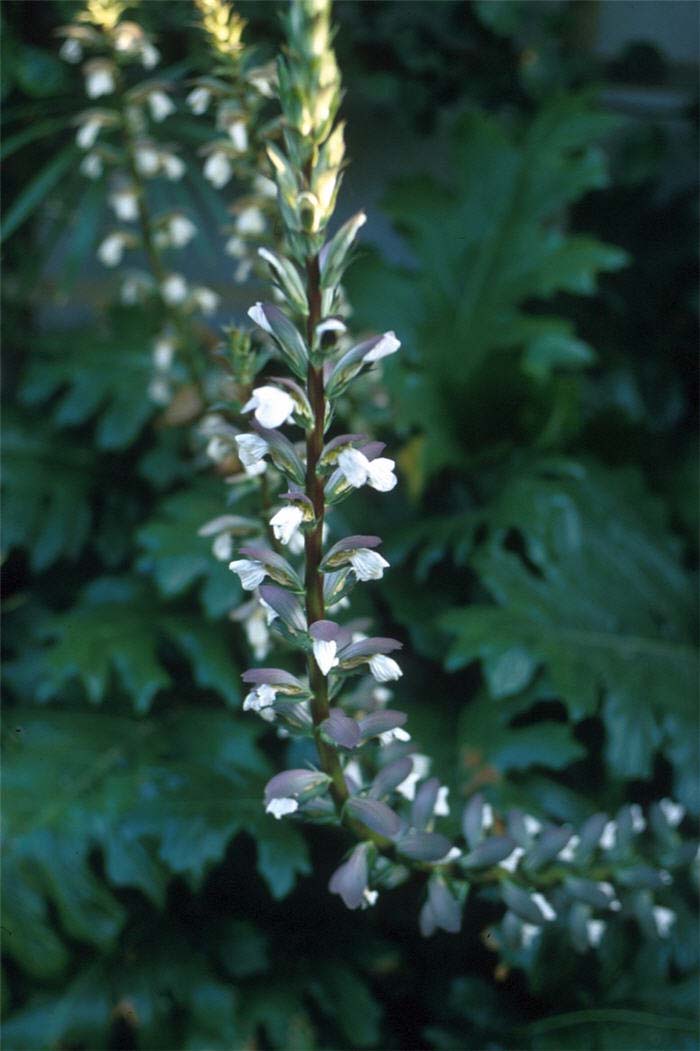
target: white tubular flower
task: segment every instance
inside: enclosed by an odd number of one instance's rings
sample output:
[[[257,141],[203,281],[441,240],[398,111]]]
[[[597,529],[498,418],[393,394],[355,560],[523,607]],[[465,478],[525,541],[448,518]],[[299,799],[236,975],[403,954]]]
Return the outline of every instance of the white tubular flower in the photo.
[[[449,787],[445,786],[441,786],[438,791],[436,802],[434,808],[434,814],[437,816],[448,816],[450,813],[450,808],[448,803]]]
[[[238,234],[249,236],[256,236],[262,234],[265,230],[265,219],[261,210],[255,206],[251,206],[242,210],[238,215],[235,222],[235,227]]]
[[[235,435],[235,441],[238,448],[238,455],[240,460],[244,467],[252,467],[257,465],[269,451],[269,446],[266,440],[257,434],[253,433]]]
[[[230,123],[227,128],[229,136],[235,149],[242,153],[246,151],[248,147],[248,134],[246,125],[243,120],[238,119]]]
[[[148,388],[148,394],[151,401],[158,405],[167,405],[171,397],[171,388],[167,379],[162,376],[156,376],[150,382]]]
[[[200,311],[206,315],[211,315],[216,311],[220,302],[220,296],[212,290],[203,286],[197,286],[192,291],[192,297],[194,302]]]
[[[295,504],[291,504],[280,509],[270,520],[270,524],[273,530],[274,535],[285,547],[289,542],[293,534],[297,530],[304,518],[304,514],[301,508]],[[335,642],[334,645],[333,643],[335,653]]]
[[[204,114],[208,108],[212,97],[211,93],[206,87],[196,87],[186,96],[186,102],[193,114],[199,116]]]
[[[175,351],[175,343],[168,335],[161,335],[154,340],[153,349],[153,359],[155,367],[160,370],[167,370],[172,363]]]
[[[90,118],[80,125],[76,134],[76,140],[77,144],[81,149],[86,150],[91,149],[95,143],[102,126],[102,122],[97,118]]]
[[[243,408],[242,412],[254,411],[255,417],[260,424],[267,429],[275,429],[290,419],[294,411],[294,401],[287,392],[271,386],[263,386],[253,390],[252,396]]]
[[[168,223],[168,233],[170,243],[175,247],[184,247],[197,235],[197,227],[187,216],[180,214],[176,214],[171,217]]]
[[[276,697],[277,690],[268,684],[261,684],[248,693],[243,703],[243,710],[258,712],[273,705]]]
[[[682,821],[686,812],[685,807],[680,804],[675,802],[668,798],[661,799],[658,805],[668,824],[672,827],[677,827]]]
[[[174,112],[176,111],[176,106],[165,92],[161,90],[154,90],[148,94],[148,103],[152,119],[156,122],[161,122]]]
[[[244,590],[251,591],[255,590],[264,579],[267,574],[264,566],[258,562],[246,559],[241,559],[229,562],[229,569],[238,575]]]
[[[504,859],[500,863],[500,867],[504,869],[511,874],[515,872],[520,860],[526,851],[521,847],[515,847],[511,853]]]
[[[587,936],[589,943],[592,947],[597,947],[601,942],[606,926],[605,921],[597,919],[589,919],[586,923]]]
[[[338,458],[338,465],[347,482],[354,488],[359,488],[366,484],[381,492],[387,492],[394,488],[397,483],[397,478],[393,471],[395,464],[393,460],[382,457],[377,458],[371,461],[360,451],[353,448],[342,450]]]
[[[170,153],[162,153],[159,159],[163,167],[164,174],[169,181],[177,181],[182,178],[186,170],[186,166],[183,160],[179,157]]]
[[[536,940],[540,932],[540,927],[536,925],[527,923],[523,923],[521,930],[521,937],[522,947],[526,949],[530,947],[532,943]]]
[[[366,363],[374,363],[394,353],[400,348],[401,344],[392,330],[383,334],[379,342],[375,344],[373,348],[365,354],[362,360]]]
[[[114,267],[119,265],[122,259],[125,246],[124,236],[120,233],[116,232],[107,236],[102,242],[98,248],[97,255],[101,263],[107,267]]]
[[[148,70],[155,68],[158,64],[160,60],[160,53],[154,45],[148,41],[145,41],[141,49],[141,62],[143,67]]]
[[[557,856],[559,859],[565,862],[572,862],[580,842],[580,837],[577,835],[573,835],[569,841],[559,852]]]
[[[209,155],[204,165],[203,173],[205,178],[217,189],[221,189],[231,178],[233,174],[233,169],[227,154],[220,150],[216,150]]]
[[[109,203],[119,220],[126,222],[134,221],[138,219],[138,196],[132,188],[121,188],[113,192],[109,197]]]
[[[219,561],[225,562],[230,560],[233,553],[233,539],[229,533],[220,533],[214,540],[212,544],[212,552],[215,558]]]
[[[652,912],[657,931],[659,937],[666,938],[670,933],[671,927],[676,923],[676,913],[671,909],[661,906],[654,906]]]
[[[601,849],[608,850],[613,849],[616,844],[617,827],[615,821],[608,821],[604,827],[600,838],[599,845]]]
[[[393,729],[382,733],[378,735],[379,742],[381,746],[389,746],[393,741],[406,742],[411,741],[411,735],[401,727],[397,727]]]
[[[150,177],[156,175],[160,167],[161,158],[156,148],[148,144],[143,143],[136,147],[135,152],[135,162],[138,172],[145,177]]]
[[[313,653],[317,664],[323,675],[327,676],[332,668],[338,665],[339,660],[336,655],[337,645],[334,640],[328,641],[313,639]]]
[[[188,287],[185,279],[180,273],[171,273],[163,282],[161,286],[161,293],[165,302],[171,305],[177,305],[183,303],[188,294]]]
[[[83,50],[78,40],[68,37],[63,43],[59,51],[59,56],[65,61],[71,64],[77,64],[83,59]]]
[[[103,173],[103,164],[102,159],[98,153],[89,153],[83,159],[80,165],[80,172],[87,177],[91,179],[99,179]]]
[[[370,671],[375,680],[379,682],[385,682],[396,680],[402,676],[402,670],[395,660],[383,654],[374,654],[369,661],[369,665]]]
[[[531,895],[533,901],[540,909],[546,921],[551,921],[555,919],[557,914],[553,907],[541,893],[537,892]]]
[[[272,814],[275,818],[280,819],[284,816],[293,813],[298,810],[298,802],[293,798],[287,797],[271,799],[268,803],[265,809],[266,813]]]
[[[419,753],[415,753],[410,756],[413,766],[411,773],[396,787],[396,791],[409,801],[414,800],[417,783],[428,775],[431,761],[429,757]]]
[[[360,548],[351,553],[349,560],[354,571],[358,581],[362,581],[377,580],[382,578],[386,568],[389,568],[389,562],[376,552],[367,548]]]
[[[94,99],[114,93],[115,87],[114,70],[110,62],[103,62],[98,60],[96,64],[89,64],[89,68],[86,71],[86,79],[85,90],[89,98]]]

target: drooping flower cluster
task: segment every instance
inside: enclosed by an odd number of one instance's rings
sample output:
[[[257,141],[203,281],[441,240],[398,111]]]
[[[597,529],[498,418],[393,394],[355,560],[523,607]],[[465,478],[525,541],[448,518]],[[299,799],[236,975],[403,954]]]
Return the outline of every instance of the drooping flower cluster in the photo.
[[[287,20],[288,51],[277,67],[285,146],[269,146],[286,240],[286,252],[262,251],[281,306],[259,301],[248,314],[287,371],[258,379],[241,410],[250,415],[251,429],[226,436],[247,472],[261,474],[271,462],[281,483],[263,534],[237,547],[232,532],[220,548],[234,554],[229,565],[251,597],[259,659],[266,658],[272,633],[305,657],[305,674],[274,667],[251,668],[243,677],[249,688],[242,707],[277,727],[279,734],[305,739],[314,750],[311,765],[279,772],[265,787],[264,807],[275,818],[340,823],[355,841],[347,857],[330,878],[329,887],[351,910],[373,905],[379,893],[417,874],[427,885],[419,920],[421,932],[460,931],[463,907],[472,888],[486,883],[497,889],[506,911],[494,936],[504,952],[527,952],[547,924],[563,924],[578,951],[599,945],[612,916],[634,917],[649,934],[668,935],[675,915],[659,900],[672,877],[669,870],[688,864],[692,854],[675,831],[684,814],[671,800],[652,808],[648,824],[637,807],[623,807],[614,820],[596,813],[576,832],[514,810],[498,815],[481,795],[472,796],[464,809],[457,843],[435,829],[438,820],[449,815],[448,788],[430,774],[430,759],[415,749],[404,712],[387,706],[392,696],[386,684],[400,679],[399,640],[366,634],[366,623],[343,619],[350,592],[358,583],[380,579],[390,565],[380,551],[381,539],[373,535],[334,536],[337,506],[363,485],[385,494],[397,484],[394,461],[384,454],[384,445],[363,434],[331,434],[339,400],[356,378],[401,348],[393,331],[352,346],[342,319],[340,282],[365,216],[360,212],[327,239],[344,161],[343,125],[335,122],[340,100],[340,80],[331,45],[329,0],[293,0]],[[343,690],[358,675],[357,688]]]

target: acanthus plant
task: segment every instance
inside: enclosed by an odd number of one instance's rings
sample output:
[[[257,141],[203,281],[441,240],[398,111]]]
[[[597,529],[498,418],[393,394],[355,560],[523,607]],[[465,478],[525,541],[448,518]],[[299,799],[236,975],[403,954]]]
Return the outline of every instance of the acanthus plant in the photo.
[[[251,418],[251,430],[232,435],[246,469],[263,473],[269,459],[285,481],[261,536],[240,547],[230,564],[271,629],[305,657],[305,676],[275,667],[253,668],[242,676],[250,688],[243,707],[276,725],[280,735],[312,742],[314,759],[307,767],[281,771],[266,784],[263,806],[273,818],[342,826],[351,841],[347,856],[329,879],[329,887],[351,910],[372,905],[378,894],[416,876],[427,884],[419,921],[422,932],[460,931],[463,909],[471,888],[484,884],[507,907],[495,937],[503,951],[525,951],[544,926],[555,921],[566,925],[572,943],[580,952],[599,944],[612,917],[635,918],[647,934],[665,937],[676,917],[662,902],[673,869],[687,867],[696,849],[678,836],[684,810],[668,799],[652,806],[647,818],[636,805],[623,807],[613,819],[599,812],[577,829],[549,824],[516,810],[498,815],[480,793],[468,800],[461,818],[462,839],[454,843],[435,827],[439,818],[449,814],[447,787],[429,774],[430,760],[414,750],[404,712],[388,705],[392,695],[386,684],[400,679],[399,640],[365,635],[358,624],[344,619],[349,594],[359,582],[379,580],[389,566],[377,535],[333,536],[337,507],[363,485],[385,494],[397,484],[393,460],[384,455],[384,445],[363,434],[332,434],[339,401],[358,376],[401,347],[393,330],[351,346],[343,315],[340,282],[366,217],[360,212],[327,240],[345,160],[343,123],[336,120],[341,100],[340,78],[332,46],[329,0],[292,0],[286,20],[288,48],[277,69],[284,147],[269,145],[287,251],[265,254],[279,304],[257,302],[248,313],[289,371],[260,377],[242,408]],[[303,443],[281,431],[287,425],[303,429]],[[362,675],[358,688],[344,692],[350,678]]]

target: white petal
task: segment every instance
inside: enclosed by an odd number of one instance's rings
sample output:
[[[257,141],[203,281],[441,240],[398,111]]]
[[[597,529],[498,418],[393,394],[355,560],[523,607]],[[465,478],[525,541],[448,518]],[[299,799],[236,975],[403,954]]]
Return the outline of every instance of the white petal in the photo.
[[[221,151],[215,151],[209,155],[205,163],[203,171],[205,178],[213,184],[219,190],[229,181],[233,174],[233,169],[227,155]]]
[[[537,892],[531,895],[533,901],[541,910],[545,920],[550,921],[556,918],[556,912],[544,896],[541,893]]]
[[[148,97],[148,102],[152,117],[154,121],[159,122],[163,120],[176,110],[175,105],[165,92],[158,90],[151,92]]]
[[[366,363],[372,363],[377,361],[396,352],[400,348],[401,344],[392,330],[383,334],[378,343],[369,351],[364,356],[362,360]]]
[[[272,814],[275,818],[280,819],[284,816],[293,813],[298,810],[298,804],[296,799],[283,797],[270,800],[265,809],[267,813]]]
[[[235,224],[236,230],[239,234],[251,236],[256,236],[262,234],[265,230],[265,219],[261,210],[254,205],[245,209],[238,214]]]
[[[601,849],[609,850],[614,848],[616,843],[616,837],[617,827],[615,821],[608,821],[604,827],[599,843]]]
[[[228,132],[235,149],[240,152],[244,152],[248,147],[248,135],[245,122],[241,120],[235,120],[228,127]]]
[[[223,533],[215,538],[212,547],[212,551],[216,559],[220,561],[226,561],[230,560],[233,550],[233,541],[230,533]]]
[[[515,847],[511,853],[504,859],[500,862],[500,866],[510,873],[514,873],[522,856],[526,853],[522,847]]]
[[[658,805],[669,825],[676,827],[680,824],[684,817],[686,812],[684,806],[667,798],[660,800]]]
[[[83,150],[91,149],[95,142],[102,126],[101,121],[96,119],[92,119],[87,121],[79,127],[76,136],[76,142]]]
[[[397,662],[391,658],[381,654],[374,654],[369,661],[369,665],[372,676],[379,682],[385,682],[395,680],[401,677],[403,673]]]
[[[589,919],[586,924],[587,935],[589,943],[593,948],[599,945],[602,939],[606,926],[605,921],[597,919]]]
[[[526,814],[523,819],[525,829],[529,836],[533,836],[540,832],[542,828],[542,825],[540,821],[532,815]]]
[[[262,302],[258,302],[251,306],[247,312],[252,321],[269,334],[272,334],[272,328],[267,319],[265,314]]]
[[[269,449],[268,443],[261,436],[254,433],[238,434],[235,438],[238,449],[238,455],[241,462],[244,466],[249,467],[253,466],[259,462],[267,453]]]
[[[303,519],[303,511],[296,505],[289,505],[279,510],[270,520],[270,524],[273,530],[274,535],[283,545],[287,545]]]
[[[528,948],[536,938],[540,932],[541,928],[535,924],[523,923],[521,932],[522,944],[524,948]]]
[[[437,816],[447,816],[451,813],[447,799],[449,792],[449,787],[445,786],[441,786],[438,791],[438,795],[436,801],[434,809],[434,814]]]
[[[358,450],[351,448],[342,451],[338,457],[338,466],[350,486],[357,488],[361,487],[367,482],[370,462],[364,454]]]
[[[335,641],[327,641],[314,639],[313,644],[313,651],[316,662],[323,675],[327,676],[332,668],[338,665],[339,661],[336,655],[337,645]]]
[[[393,460],[384,457],[380,457],[368,463],[367,473],[369,485],[376,490],[382,492],[386,492],[391,490],[397,485],[397,478],[393,471],[395,464]]]
[[[264,566],[258,562],[245,559],[232,561],[229,565],[229,569],[239,576],[243,589],[251,591],[255,589],[264,579],[267,574]]]
[[[481,826],[484,831],[492,827],[494,821],[493,808],[489,802],[483,804]]]
[[[659,937],[666,937],[669,935],[671,928],[676,921],[676,913],[671,909],[661,906],[653,906],[653,916]]]
[[[294,410],[294,401],[286,392],[272,386],[264,386],[253,391],[253,396],[242,411],[255,410],[255,417],[262,426],[268,429],[274,429],[282,425],[292,414]]]
[[[186,99],[187,104],[195,115],[203,115],[206,111],[209,105],[211,98],[211,92],[207,89],[203,87],[197,87],[190,92]]]
[[[381,579],[384,573],[384,569],[389,567],[389,563],[378,553],[366,548],[359,548],[350,555],[350,562],[358,580],[365,581]]]

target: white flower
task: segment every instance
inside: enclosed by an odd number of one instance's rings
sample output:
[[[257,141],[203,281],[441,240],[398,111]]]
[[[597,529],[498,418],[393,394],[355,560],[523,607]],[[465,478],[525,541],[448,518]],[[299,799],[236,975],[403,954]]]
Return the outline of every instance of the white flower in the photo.
[[[620,911],[621,905],[619,901],[615,898],[615,888],[610,882],[604,881],[599,881],[597,884],[598,889],[608,896],[609,900],[608,907],[611,911]]]
[[[146,177],[155,175],[158,171],[160,166],[160,157],[158,152],[153,146],[144,143],[136,147],[135,154],[135,162],[138,172]]]
[[[161,90],[154,90],[149,93],[148,98],[148,103],[153,121],[160,122],[176,111],[176,106],[165,92]]]
[[[646,822],[640,804],[632,804],[629,809],[632,826],[634,833],[642,833],[646,828]]]
[[[242,258],[248,253],[248,247],[244,241],[238,236],[233,236],[227,240],[224,249],[227,254],[235,258]]]
[[[86,93],[90,98],[95,99],[113,93],[115,89],[114,71],[110,63],[100,64],[90,68],[86,74]]]
[[[236,231],[241,235],[255,236],[261,234],[265,231],[265,219],[261,210],[255,206],[249,206],[241,211],[238,215],[235,222]]]
[[[178,181],[184,175],[186,168],[184,161],[179,157],[170,153],[164,153],[160,155],[160,163],[162,163],[163,169],[167,179],[171,181]]]
[[[576,835],[573,835],[566,845],[560,850],[557,856],[559,859],[565,862],[571,862],[574,860],[574,856],[580,842],[580,837]]]
[[[429,757],[420,753],[416,753],[409,756],[413,764],[413,768],[410,774],[396,787],[396,791],[411,802],[415,797],[415,792],[417,783],[428,775],[431,761]]]
[[[195,115],[202,115],[206,112],[211,100],[211,93],[206,87],[196,87],[186,96],[186,103]]]
[[[684,806],[667,798],[660,800],[658,805],[670,827],[676,827],[680,824],[684,817],[686,812]]]
[[[77,145],[82,149],[87,150],[92,148],[98,136],[102,126],[101,120],[97,118],[90,118],[79,126],[76,136]]]
[[[229,563],[229,569],[238,575],[244,590],[253,591],[264,579],[267,574],[265,567],[259,562],[246,559],[236,560]]]
[[[156,47],[151,43],[147,41],[142,45],[141,54],[141,61],[144,68],[149,70],[154,68],[160,60],[160,53]]]
[[[238,450],[238,455],[241,462],[245,467],[252,467],[259,463],[269,451],[269,446],[266,440],[257,434],[253,433],[237,434],[235,440]]]
[[[261,684],[248,693],[243,703],[243,710],[258,712],[273,705],[276,697],[277,690],[268,684]]]
[[[541,893],[537,892],[531,895],[532,901],[540,908],[545,920],[550,921],[556,918],[556,912],[544,896]]]
[[[185,279],[180,273],[172,273],[166,277],[161,286],[161,294],[166,303],[173,305],[181,304],[186,298],[188,293],[188,287]]]
[[[204,176],[215,188],[220,189],[230,180],[233,174],[233,169],[227,154],[220,150],[216,150],[208,156],[203,169]]]
[[[378,898],[378,891],[365,888],[363,892],[363,897],[362,908],[374,906]]]
[[[525,852],[522,847],[517,846],[513,850],[507,857],[500,862],[500,866],[510,873],[514,873],[521,859]]]
[[[171,395],[171,388],[169,382],[163,376],[155,376],[149,384],[148,391],[149,398],[157,405],[165,405],[169,403]]]
[[[271,386],[263,386],[253,390],[252,396],[243,408],[243,412],[254,410],[255,417],[262,426],[268,429],[273,429],[279,427],[292,416],[294,409],[294,401],[287,392]]]
[[[291,504],[280,509],[270,520],[270,524],[273,530],[274,536],[284,545],[288,544],[292,535],[304,519],[304,514],[302,509],[296,504]]]
[[[614,849],[616,842],[617,827],[615,821],[608,821],[603,829],[599,843],[601,849],[607,850]]]
[[[305,538],[303,533],[299,529],[295,530],[290,538],[288,546],[290,553],[297,555],[301,555],[305,549]]]
[[[83,56],[83,50],[78,40],[68,37],[63,43],[59,51],[59,55],[63,60],[73,64],[80,62]]]
[[[523,819],[525,829],[529,836],[533,836],[540,832],[542,827],[541,822],[532,815],[526,814]]]
[[[121,302],[127,305],[132,305],[138,302],[149,286],[149,281],[146,275],[139,273],[129,275],[123,280],[120,292]]]
[[[356,489],[368,483],[373,488],[381,492],[391,491],[397,483],[397,479],[393,471],[395,464],[393,460],[381,457],[371,461],[359,450],[351,448],[342,451],[338,458],[338,466],[349,484]]]
[[[81,173],[92,179],[97,179],[103,174],[103,164],[102,159],[98,153],[88,153],[81,162],[80,169]]]
[[[669,935],[671,928],[676,921],[676,913],[671,909],[661,906],[654,906],[652,911],[654,920],[659,937],[666,937]]]
[[[402,670],[395,660],[382,654],[376,654],[370,657],[369,664],[370,672],[376,681],[381,682],[396,680],[402,676]]]
[[[450,813],[450,808],[448,803],[449,787],[445,786],[441,786],[439,789],[434,809],[434,814],[437,816],[448,816]]]
[[[154,340],[153,349],[153,358],[154,364],[157,369],[164,370],[168,369],[172,363],[175,350],[175,343],[171,338],[165,335],[161,335]]]
[[[484,832],[492,826],[494,821],[493,809],[490,803],[487,802],[483,804],[481,820],[481,827]]]
[[[539,935],[541,928],[535,924],[523,923],[521,931],[521,939],[523,948],[527,949],[537,937]]]
[[[381,686],[372,687],[371,695],[372,699],[378,706],[383,707],[390,701],[394,694],[388,688]],[[348,606],[350,601],[346,599]]]
[[[277,187],[274,181],[263,175],[261,174],[255,176],[253,183],[253,188],[256,193],[263,197],[274,199],[277,195]]]
[[[134,221],[138,218],[138,197],[134,190],[130,188],[123,188],[117,190],[109,196],[109,203],[113,209],[118,219],[125,222]]]
[[[411,735],[400,726],[377,735],[381,746],[389,746],[393,741],[406,742],[411,740]]]
[[[197,227],[187,216],[180,214],[176,214],[171,217],[168,223],[168,232],[170,243],[176,247],[184,247],[197,235]]]
[[[298,802],[293,798],[282,797],[270,800],[265,809],[267,813],[272,814],[275,818],[280,819],[284,816],[293,813],[298,810]]]
[[[224,562],[229,561],[233,552],[233,539],[229,533],[224,532],[218,535],[214,540],[212,544],[212,552],[217,560]]]
[[[263,461],[259,461],[258,463],[251,466],[244,466],[244,472],[247,477],[255,477],[261,475],[266,472],[267,464]]]
[[[245,122],[239,119],[230,123],[227,129],[233,145],[238,152],[245,152],[248,147],[248,134]]]
[[[215,435],[210,438],[206,448],[206,455],[215,463],[222,463],[231,456],[232,449],[230,441],[225,437],[219,435]]]
[[[599,945],[602,939],[606,925],[605,921],[598,919],[589,919],[586,923],[586,929],[589,943],[593,948]]]
[[[380,579],[383,577],[384,569],[389,567],[389,563],[380,554],[370,549],[364,548],[360,548],[350,554],[349,560],[357,578],[360,581],[366,581]]]
[[[192,297],[196,305],[204,314],[209,315],[213,314],[219,306],[220,300],[219,295],[212,290],[203,286],[197,286],[192,291]]]
[[[97,255],[101,263],[107,267],[114,267],[120,264],[122,259],[125,246],[124,236],[120,233],[116,232],[107,236],[102,242],[98,248]]]
[[[363,362],[368,363],[376,362],[394,353],[400,348],[401,344],[392,330],[383,334],[378,343],[363,356]]]
[[[336,655],[337,645],[334,640],[327,641],[316,639],[313,640],[313,653],[317,664],[323,675],[327,676],[332,668],[338,665],[339,660]]]
[[[357,785],[362,786],[363,784],[363,778],[361,768],[359,763],[356,759],[352,759],[347,764],[344,769],[343,773],[351,778]]]

